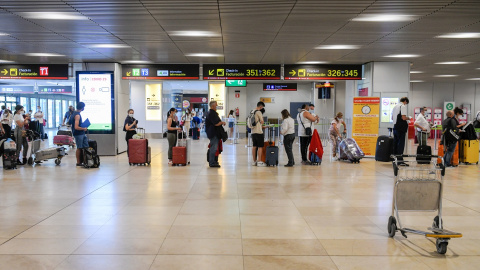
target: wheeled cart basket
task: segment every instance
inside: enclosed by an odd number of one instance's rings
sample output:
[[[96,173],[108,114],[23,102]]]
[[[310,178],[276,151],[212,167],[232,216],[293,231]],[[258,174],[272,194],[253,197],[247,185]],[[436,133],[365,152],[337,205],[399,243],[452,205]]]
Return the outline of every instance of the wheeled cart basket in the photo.
[[[445,168],[443,160],[441,164],[436,165],[437,156],[402,155],[394,156],[393,167],[395,178],[395,182],[393,196],[392,213],[388,221],[388,232],[390,237],[394,237],[397,230],[406,238],[406,233],[412,233],[422,235],[426,237],[436,238],[436,249],[439,254],[446,254],[448,242],[451,238],[458,238],[462,237],[462,233],[453,232],[443,228],[442,212],[443,180],[445,173]],[[438,212],[437,216],[434,218],[432,226],[427,229],[430,231],[421,231],[407,228],[402,226],[399,213],[401,211],[419,211]]]

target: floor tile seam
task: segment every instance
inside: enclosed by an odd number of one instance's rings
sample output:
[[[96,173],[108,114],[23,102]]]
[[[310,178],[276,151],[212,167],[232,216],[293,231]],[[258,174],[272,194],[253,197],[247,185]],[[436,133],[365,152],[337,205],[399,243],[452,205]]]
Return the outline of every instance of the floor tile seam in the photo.
[[[464,205],[447,198],[446,199],[444,195],[442,199],[447,200],[451,202],[459,205],[463,207],[478,213],[480,213],[480,211],[476,210]],[[443,207],[443,201],[442,203],[442,209]]]
[[[4,243],[0,244],[0,246],[2,246],[10,241],[14,239],[18,236],[46,220],[57,214],[63,210],[87,197],[109,184],[112,183],[121,177],[129,173],[132,170],[128,170],[128,171],[123,174],[122,174],[108,182],[104,183],[102,186],[98,187],[92,191],[91,191],[79,198],[75,200],[71,203],[67,205],[55,212],[43,219],[23,230],[12,237],[11,237],[6,241]],[[110,216],[113,217],[113,216],[114,215]]]

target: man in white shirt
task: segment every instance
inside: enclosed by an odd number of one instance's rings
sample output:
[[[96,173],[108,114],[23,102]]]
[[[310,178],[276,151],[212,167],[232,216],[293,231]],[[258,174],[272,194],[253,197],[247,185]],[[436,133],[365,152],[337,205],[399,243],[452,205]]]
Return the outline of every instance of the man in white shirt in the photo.
[[[37,107],[37,111],[34,115],[35,120],[39,122],[38,123],[40,130],[40,136],[43,141],[44,138],[44,133],[45,135],[44,128],[44,114],[41,110],[41,107],[39,106]]]
[[[392,113],[392,118],[394,126],[393,130],[394,136],[394,146],[393,155],[403,155],[405,146],[405,142],[406,134],[408,130],[408,124],[407,120],[410,118],[407,115],[407,109],[406,105],[409,103],[409,99],[406,97],[402,97],[397,105],[393,108]]]
[[[427,142],[428,134],[430,134],[430,125],[425,118],[425,115],[426,107],[422,107],[421,109],[420,107],[420,113],[417,117],[415,121],[414,126],[416,127],[417,133],[417,137],[419,144],[419,146],[426,145],[427,145]]]

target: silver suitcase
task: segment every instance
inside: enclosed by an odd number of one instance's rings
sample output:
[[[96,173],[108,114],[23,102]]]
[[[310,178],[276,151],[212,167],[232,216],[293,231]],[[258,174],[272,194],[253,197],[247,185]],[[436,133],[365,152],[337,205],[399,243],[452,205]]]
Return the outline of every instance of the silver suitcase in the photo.
[[[36,163],[40,163],[42,161],[52,159],[56,159],[55,164],[59,165],[61,161],[60,161],[63,156],[65,156],[65,148],[63,147],[51,147],[53,148],[49,148],[37,151],[35,154],[35,161]]]

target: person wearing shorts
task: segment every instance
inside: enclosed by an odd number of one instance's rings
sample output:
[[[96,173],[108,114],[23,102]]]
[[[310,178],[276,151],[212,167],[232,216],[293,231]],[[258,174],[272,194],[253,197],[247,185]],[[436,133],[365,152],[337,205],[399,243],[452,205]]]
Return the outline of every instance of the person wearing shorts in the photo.
[[[82,121],[81,113],[85,107],[85,103],[79,102],[77,105],[77,109],[72,115],[70,119],[70,123],[72,127],[72,133],[75,139],[76,144],[77,148],[76,152],[77,166],[83,166],[83,163],[81,159],[83,149],[89,147],[88,139],[85,133],[87,130],[87,128],[82,127],[83,119]]]
[[[259,159],[262,155],[263,150],[264,142],[263,123],[264,124],[262,111],[264,111],[265,104],[261,101],[257,103],[257,107],[254,114],[256,124],[252,128],[252,141],[253,145],[252,150],[253,161],[252,165],[255,166],[264,167],[267,165],[261,161],[257,161],[257,156]]]

